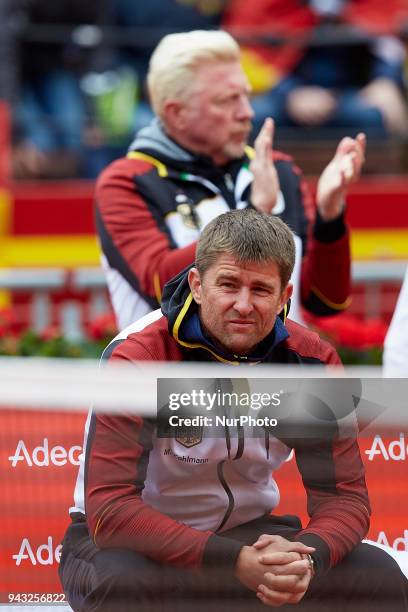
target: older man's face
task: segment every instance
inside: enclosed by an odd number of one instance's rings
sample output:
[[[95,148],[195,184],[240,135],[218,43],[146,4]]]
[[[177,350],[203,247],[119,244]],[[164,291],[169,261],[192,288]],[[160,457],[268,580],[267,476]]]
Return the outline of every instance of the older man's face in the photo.
[[[195,78],[182,105],[183,121],[181,133],[175,135],[176,139],[181,136],[183,145],[195,152],[209,156],[218,166],[243,155],[251,127],[251,121],[253,113],[249,100],[250,87],[239,62],[218,62],[201,66],[198,70]]]
[[[206,331],[218,347],[233,355],[247,355],[253,352],[258,344],[272,331],[277,314],[280,312],[292,293],[292,286],[289,285],[282,290],[278,266],[274,261],[263,263],[238,263],[232,255],[223,253],[201,278],[197,270],[193,268],[189,274],[189,281],[194,300],[200,307],[200,319]]]

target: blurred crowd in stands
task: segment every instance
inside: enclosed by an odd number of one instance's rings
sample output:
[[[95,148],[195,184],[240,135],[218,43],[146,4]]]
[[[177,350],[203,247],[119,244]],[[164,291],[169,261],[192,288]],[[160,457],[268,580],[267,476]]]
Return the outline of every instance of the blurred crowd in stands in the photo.
[[[93,2],[78,0],[0,0],[0,47],[3,59],[0,69],[0,98],[8,102],[12,111],[13,127],[12,171],[15,179],[80,177],[93,178],[113,159],[124,153],[135,131],[147,124],[152,117],[144,83],[149,55],[161,37],[168,32],[224,27],[241,42],[244,65],[253,87],[254,133],[258,131],[265,117],[272,116],[287,135],[337,138],[347,132],[354,136],[361,129],[374,138],[406,139],[408,132],[406,85],[404,79],[408,33],[408,0],[372,0],[173,0],[100,0]]]

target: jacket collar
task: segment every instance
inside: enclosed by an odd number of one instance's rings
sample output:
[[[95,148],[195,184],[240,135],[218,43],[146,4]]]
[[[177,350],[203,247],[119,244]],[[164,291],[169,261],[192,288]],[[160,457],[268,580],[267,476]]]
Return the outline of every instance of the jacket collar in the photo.
[[[216,166],[210,157],[192,152],[184,148],[166,134],[162,120],[155,117],[149,125],[139,131],[130,146],[128,152],[129,157],[141,157],[149,160],[156,166],[163,176],[171,176],[180,178],[184,180],[190,175],[194,177],[203,177],[217,184],[220,179],[228,172],[234,181],[243,164],[248,165],[250,160],[247,154],[240,159],[231,161],[223,166]],[[250,147],[247,147],[249,156],[251,151]]]

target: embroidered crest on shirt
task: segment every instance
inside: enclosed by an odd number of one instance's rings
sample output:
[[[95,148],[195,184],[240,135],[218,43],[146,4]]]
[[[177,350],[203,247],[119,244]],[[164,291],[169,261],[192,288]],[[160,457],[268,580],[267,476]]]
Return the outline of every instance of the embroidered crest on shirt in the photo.
[[[203,426],[187,427],[177,427],[175,430],[175,440],[183,446],[187,448],[190,448],[199,444],[202,442],[203,434]]]

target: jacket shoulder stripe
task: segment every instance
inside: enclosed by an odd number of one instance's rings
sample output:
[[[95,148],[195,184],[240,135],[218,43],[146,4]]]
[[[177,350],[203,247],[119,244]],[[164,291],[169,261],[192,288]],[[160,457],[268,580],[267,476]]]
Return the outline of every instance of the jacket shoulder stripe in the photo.
[[[147,314],[131,324],[118,333],[112,340],[102,353],[101,359],[104,360],[109,359],[116,347],[120,345],[128,336],[134,333],[139,332],[146,328],[147,326],[163,317],[163,315],[160,309],[157,309]]]
[[[131,159],[136,159],[148,162],[155,166],[158,172],[159,176],[163,178],[168,176],[168,171],[166,166],[161,162],[150,155],[135,151],[131,151],[126,156]]]

